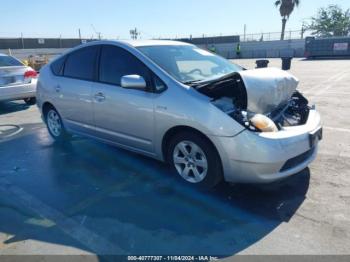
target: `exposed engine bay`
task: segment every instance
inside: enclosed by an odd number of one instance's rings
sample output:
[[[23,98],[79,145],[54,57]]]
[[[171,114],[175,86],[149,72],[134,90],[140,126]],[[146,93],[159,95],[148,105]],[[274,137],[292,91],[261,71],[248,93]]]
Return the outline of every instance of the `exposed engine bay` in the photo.
[[[304,125],[308,118],[310,109],[308,100],[300,93],[297,90],[298,80],[293,76],[287,72],[272,68],[267,69],[249,70],[234,73],[221,79],[200,85],[195,87],[200,93],[204,94],[212,99],[212,104],[233,118],[238,122],[250,130],[258,132],[276,132],[284,127]]]

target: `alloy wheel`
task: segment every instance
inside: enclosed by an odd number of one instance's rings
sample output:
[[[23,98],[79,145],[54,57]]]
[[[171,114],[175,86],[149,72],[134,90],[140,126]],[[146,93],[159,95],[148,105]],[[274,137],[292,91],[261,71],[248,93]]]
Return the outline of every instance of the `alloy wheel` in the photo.
[[[47,121],[48,127],[50,131],[55,137],[59,137],[61,134],[62,130],[62,126],[60,118],[58,114],[55,110],[50,110],[47,115]]]
[[[175,146],[173,153],[173,162],[176,169],[179,174],[187,181],[191,183],[198,183],[204,180],[207,174],[208,170],[208,163],[207,158],[205,154],[201,148],[196,144],[190,141],[182,141]]]

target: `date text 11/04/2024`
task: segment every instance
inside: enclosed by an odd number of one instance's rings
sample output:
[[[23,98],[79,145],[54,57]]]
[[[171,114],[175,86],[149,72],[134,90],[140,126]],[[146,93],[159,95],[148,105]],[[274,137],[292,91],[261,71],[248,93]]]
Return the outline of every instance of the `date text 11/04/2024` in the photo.
[[[209,256],[129,256],[127,257],[128,261],[216,261],[220,258],[217,257]]]

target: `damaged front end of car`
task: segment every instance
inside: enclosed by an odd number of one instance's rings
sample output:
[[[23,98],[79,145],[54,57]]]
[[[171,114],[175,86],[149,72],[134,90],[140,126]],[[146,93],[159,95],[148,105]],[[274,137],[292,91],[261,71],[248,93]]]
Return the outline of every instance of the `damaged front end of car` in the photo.
[[[220,79],[195,86],[196,90],[212,99],[211,103],[234,119],[239,123],[248,129],[255,132],[277,132],[287,127],[304,125],[307,122],[310,110],[309,102],[297,89],[299,81],[292,75],[282,70],[271,68],[266,69],[248,70],[233,73]]]

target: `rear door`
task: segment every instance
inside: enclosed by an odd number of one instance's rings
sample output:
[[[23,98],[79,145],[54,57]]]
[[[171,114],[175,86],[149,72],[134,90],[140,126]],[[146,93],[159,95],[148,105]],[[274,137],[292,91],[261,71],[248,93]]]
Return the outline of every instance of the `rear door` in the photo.
[[[55,104],[65,123],[66,127],[80,133],[93,133],[94,126],[93,121],[92,104],[91,95],[93,82],[96,78],[96,65],[99,46],[92,46],[88,47],[82,48],[67,55],[62,72],[62,76],[57,76],[55,80],[56,85],[54,88],[56,93],[55,100]]]

